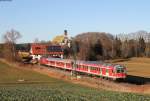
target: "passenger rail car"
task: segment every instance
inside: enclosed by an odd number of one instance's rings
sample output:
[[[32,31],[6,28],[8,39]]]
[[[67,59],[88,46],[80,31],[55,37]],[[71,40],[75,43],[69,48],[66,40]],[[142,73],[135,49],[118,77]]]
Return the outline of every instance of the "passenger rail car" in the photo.
[[[126,73],[126,68],[123,66],[119,65],[111,64],[95,61],[75,61],[67,59],[53,58],[46,58],[42,57],[40,60],[40,64],[41,64],[54,67],[65,69],[69,70],[83,73],[90,74],[97,76],[103,77],[115,80],[120,79],[125,79],[127,74]]]

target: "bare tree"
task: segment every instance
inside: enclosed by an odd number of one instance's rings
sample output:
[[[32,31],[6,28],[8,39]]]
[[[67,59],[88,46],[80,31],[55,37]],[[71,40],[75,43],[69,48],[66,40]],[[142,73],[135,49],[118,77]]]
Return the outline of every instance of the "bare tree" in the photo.
[[[4,54],[6,57],[5,58],[9,60],[14,61],[16,59],[16,55],[15,44],[18,38],[19,39],[21,36],[21,34],[17,31],[13,29],[11,29],[11,30],[6,32],[3,37],[5,41],[4,50]]]
[[[7,42],[11,43],[15,43],[17,40],[18,39],[21,37],[21,34],[17,31],[13,29],[11,29],[11,30],[6,32],[4,36],[4,40]]]
[[[34,43],[40,43],[39,39],[37,38],[35,38],[34,41]]]
[[[147,57],[150,57],[150,32],[147,38],[148,38],[148,40],[146,46],[146,48],[145,53]]]

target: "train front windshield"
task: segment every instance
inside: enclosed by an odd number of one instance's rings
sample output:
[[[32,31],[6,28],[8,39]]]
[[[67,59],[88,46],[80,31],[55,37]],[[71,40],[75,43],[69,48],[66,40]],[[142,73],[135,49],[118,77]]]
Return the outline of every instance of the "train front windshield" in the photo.
[[[121,68],[117,69],[117,73],[124,73],[126,71],[123,69],[119,69]]]
[[[115,66],[116,68],[116,73],[126,73],[126,71],[125,67],[119,65]]]

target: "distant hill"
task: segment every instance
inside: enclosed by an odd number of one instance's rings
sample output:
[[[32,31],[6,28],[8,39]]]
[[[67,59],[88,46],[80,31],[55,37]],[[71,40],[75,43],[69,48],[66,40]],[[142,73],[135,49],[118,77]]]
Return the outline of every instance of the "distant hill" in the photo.
[[[112,47],[112,43],[111,45],[113,39],[113,35],[109,34],[110,33],[100,32],[87,32],[85,33],[78,34],[75,38],[76,38],[76,40],[83,42],[92,42],[90,43],[94,44],[98,41],[96,40],[100,40],[102,45],[104,45],[102,46],[108,49],[110,49]]]
[[[91,60],[93,61],[98,60],[102,60],[102,59],[110,57],[111,52],[112,48],[112,45],[114,37],[111,34],[103,32],[85,32],[87,33],[82,33],[77,35],[75,38],[75,39],[78,44],[79,49],[78,54],[78,59],[85,60]]]

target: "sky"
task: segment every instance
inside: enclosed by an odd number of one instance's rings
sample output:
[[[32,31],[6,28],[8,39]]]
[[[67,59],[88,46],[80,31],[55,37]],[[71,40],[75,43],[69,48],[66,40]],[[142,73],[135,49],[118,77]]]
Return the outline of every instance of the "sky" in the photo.
[[[64,30],[68,30],[68,34],[73,37],[77,35],[78,34],[85,32],[106,32],[110,33],[114,35],[122,33],[127,33],[134,32],[139,30],[143,30],[150,31],[150,0],[0,0],[0,37],[8,31],[12,29],[14,29],[20,32],[22,36],[23,37],[17,41],[22,43],[27,42],[32,42],[37,38],[40,40],[51,40],[57,35],[59,35],[63,34]],[[3,41],[1,37],[0,42],[4,42]]]

